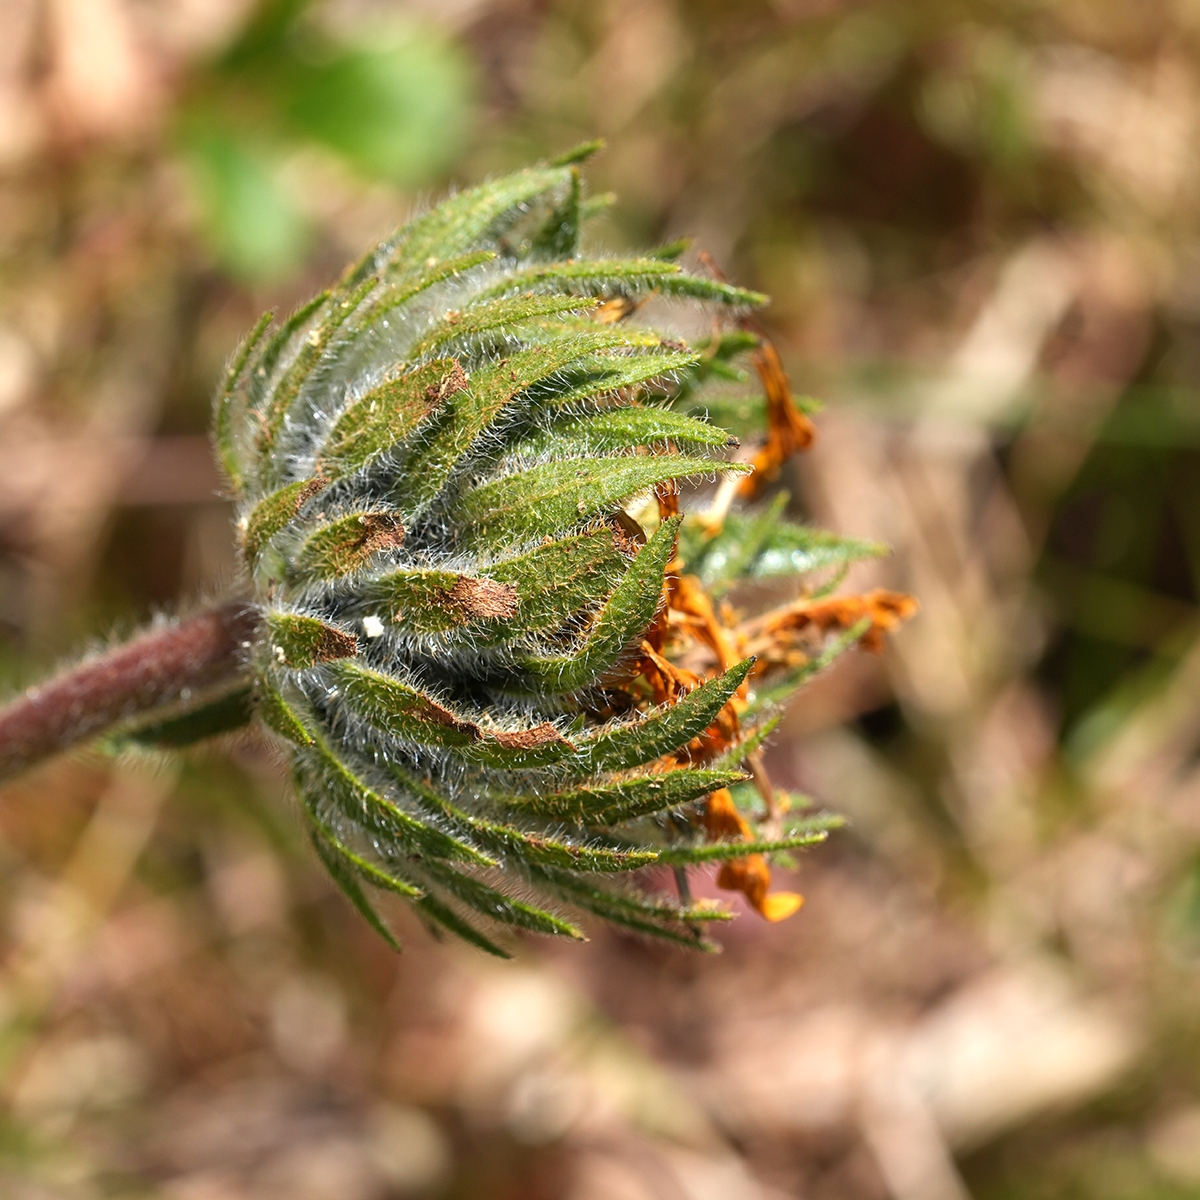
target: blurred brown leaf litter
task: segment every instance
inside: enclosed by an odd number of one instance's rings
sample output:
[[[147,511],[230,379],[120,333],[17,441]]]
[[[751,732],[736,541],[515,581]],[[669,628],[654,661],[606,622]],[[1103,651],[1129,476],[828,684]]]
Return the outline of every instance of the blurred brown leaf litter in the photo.
[[[618,193],[595,235],[614,249],[687,235],[729,276],[774,296],[763,320],[796,390],[823,398],[813,448],[779,468],[794,511],[840,533],[890,543],[893,556],[855,569],[848,586],[917,595],[922,608],[878,656],[850,654],[793,705],[764,756],[771,780],[849,814],[850,826],[799,865],[806,906],[788,922],[735,921],[719,958],[702,961],[599,933],[585,948],[529,947],[518,964],[495,967],[403,924],[407,952],[396,959],[346,910],[308,857],[271,752],[246,740],[170,762],[94,755],[58,762],[7,787],[0,798],[1,1193],[21,1200],[455,1197],[908,1199],[1200,1197],[1200,642],[1200,208],[1200,12],[1188,0],[827,2],[384,0],[3,0],[0,25],[0,663],[14,686],[91,638],[229,582],[229,514],[204,447],[210,390],[226,354],[264,306],[296,303],[427,196],[602,134],[610,147],[589,169],[594,191]],[[736,432],[740,399],[715,393],[711,413]]]

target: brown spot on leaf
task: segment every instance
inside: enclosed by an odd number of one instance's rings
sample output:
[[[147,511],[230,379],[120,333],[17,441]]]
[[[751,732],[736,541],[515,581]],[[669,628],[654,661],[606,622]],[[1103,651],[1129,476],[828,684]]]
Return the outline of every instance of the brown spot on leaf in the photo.
[[[315,662],[324,662],[356,655],[358,648],[357,638],[353,635],[329,625],[325,625],[318,643],[314,651]]]
[[[518,593],[514,586],[483,578],[472,577],[463,575],[458,577],[454,585],[443,593],[444,602],[452,608],[464,620],[502,619],[514,616],[518,605]]]
[[[311,498],[325,489],[329,483],[327,479],[317,476],[307,482],[299,492],[297,497],[293,515],[297,514],[302,506]]]
[[[399,518],[389,514],[363,514],[360,518],[364,533],[359,545],[362,554],[366,555],[382,550],[398,548],[403,544],[405,529]]]
[[[562,737],[551,723],[543,723],[525,730],[498,732],[493,734],[494,740],[503,747],[510,749],[528,750],[550,744],[556,744],[571,748],[571,743]]]
[[[468,378],[460,362],[456,359],[450,359],[450,368],[438,383],[429,385],[425,390],[424,397],[431,410],[450,396],[462,391],[468,387]]]
[[[426,697],[420,709],[420,716],[436,724],[465,734],[473,741],[478,741],[482,736],[482,732],[476,724],[458,716],[448,709],[434,701]]]

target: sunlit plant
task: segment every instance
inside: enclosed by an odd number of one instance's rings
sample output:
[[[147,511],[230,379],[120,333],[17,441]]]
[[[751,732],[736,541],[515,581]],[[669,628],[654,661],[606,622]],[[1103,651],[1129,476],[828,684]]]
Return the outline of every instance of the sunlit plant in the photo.
[[[233,358],[216,403],[215,444],[235,502],[246,594],[97,656],[0,712],[0,766],[14,771],[48,752],[104,731],[119,744],[181,745],[258,718],[286,748],[314,847],[337,884],[380,934],[393,937],[370,899],[371,888],[403,896],[428,923],[502,955],[504,927],[581,938],[580,913],[689,945],[708,946],[703,928],[732,914],[723,904],[691,898],[688,868],[719,863],[718,881],[771,920],[791,915],[801,897],[770,889],[769,859],[821,840],[835,821],[772,787],[758,751],[791,691],[858,639],[872,647],[912,609],[903,595],[831,596],[843,567],[880,549],[783,521],[786,496],[746,509],[813,428],[793,400],[777,355],[749,316],[766,298],[678,266],[679,244],[636,258],[591,255],[580,230],[605,201],[586,198],[577,164],[587,150],[462,192],[419,216],[279,325],[265,315]],[[714,332],[693,345],[639,323],[639,308],[654,296],[708,307]],[[767,435],[747,461],[736,460],[739,438],[705,417],[707,409]],[[786,603],[763,611],[749,582],[795,577]],[[748,355],[765,395],[730,395]],[[713,379],[728,386],[705,401],[698,390]],[[681,491],[701,503],[682,514]]]

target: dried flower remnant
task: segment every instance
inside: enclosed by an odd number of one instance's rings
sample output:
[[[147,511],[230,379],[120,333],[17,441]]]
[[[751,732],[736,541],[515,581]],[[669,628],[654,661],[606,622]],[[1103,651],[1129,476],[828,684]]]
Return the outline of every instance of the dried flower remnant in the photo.
[[[784,891],[770,893],[771,873],[763,854],[755,853],[734,858],[721,865],[716,880],[719,887],[742,892],[751,906],[769,921],[776,922],[793,915],[803,905],[803,897],[796,893]],[[753,832],[749,823],[737,808],[728,789],[719,789],[707,798],[703,820],[705,830],[714,841],[734,839],[748,841],[753,839]]]
[[[755,338],[758,343],[750,353],[754,368],[762,385],[766,406],[767,437],[752,459],[753,472],[736,483],[737,494],[748,501],[759,496],[765,484],[776,480],[784,462],[794,454],[810,447],[816,434],[812,420],[797,407],[788,377],[777,349],[757,320],[747,314],[739,319],[740,327]],[[701,252],[700,258],[705,267],[717,278],[723,280],[724,275],[707,252]]]
[[[830,637],[851,637],[876,654],[883,649],[882,637],[916,613],[916,602],[909,596],[877,589],[864,595],[799,598],[753,617],[741,617],[729,603],[716,603],[700,577],[687,572],[685,560],[677,555],[667,566],[661,607],[631,666],[627,689],[648,688],[654,704],[672,703],[744,660],[753,665],[711,724],[672,756],[677,763],[706,763],[735,756],[743,737],[741,716],[749,710],[752,681],[788,672],[803,674],[827,655]],[[741,892],[752,907],[770,921],[782,920],[798,911],[804,898],[793,892],[771,892],[771,871],[765,854],[756,852],[726,859],[715,880],[720,888]],[[755,832],[726,787],[708,796],[701,821],[708,839],[722,843],[754,840]],[[765,809],[759,833],[776,839],[789,802],[772,786],[760,753],[754,748],[742,759]],[[723,533],[723,526],[702,513],[684,525],[692,534],[689,557],[701,562]],[[776,349],[760,334],[755,360],[776,365],[764,387],[779,386],[789,408],[792,402]],[[670,483],[654,490],[660,522],[674,518],[679,512],[679,488]],[[770,461],[785,442],[769,424],[766,447],[755,455],[754,463]],[[770,548],[764,543],[746,558],[745,566]],[[758,466],[743,482],[758,479]],[[708,658],[703,667],[696,655]],[[811,430],[803,445],[811,444]],[[742,530],[728,531],[739,538]]]
[[[797,408],[788,379],[778,352],[771,341],[763,337],[760,345],[753,353],[754,367],[762,383],[766,400],[768,434],[765,444],[753,457],[754,473],[741,481],[737,490],[744,499],[753,499],[759,495],[765,483],[777,479],[782,464],[795,453],[808,448],[814,440],[815,430],[811,420]]]
[[[832,632],[843,632],[865,624],[859,645],[875,654],[883,650],[883,637],[914,615],[917,610],[916,600],[906,594],[875,589],[865,594],[797,600],[745,623],[742,632],[746,646],[761,657],[764,670],[773,664],[792,655],[807,633],[822,638]]]

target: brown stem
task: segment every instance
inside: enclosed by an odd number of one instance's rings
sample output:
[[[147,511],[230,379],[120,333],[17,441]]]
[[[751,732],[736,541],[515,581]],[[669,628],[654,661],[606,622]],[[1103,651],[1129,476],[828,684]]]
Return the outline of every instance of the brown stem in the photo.
[[[0,779],[14,775],[41,759],[91,737],[140,712],[235,679],[245,671],[247,651],[258,624],[257,610],[242,600],[219,605],[161,629],[151,630],[86,661],[47,683],[30,689],[0,711]]]

